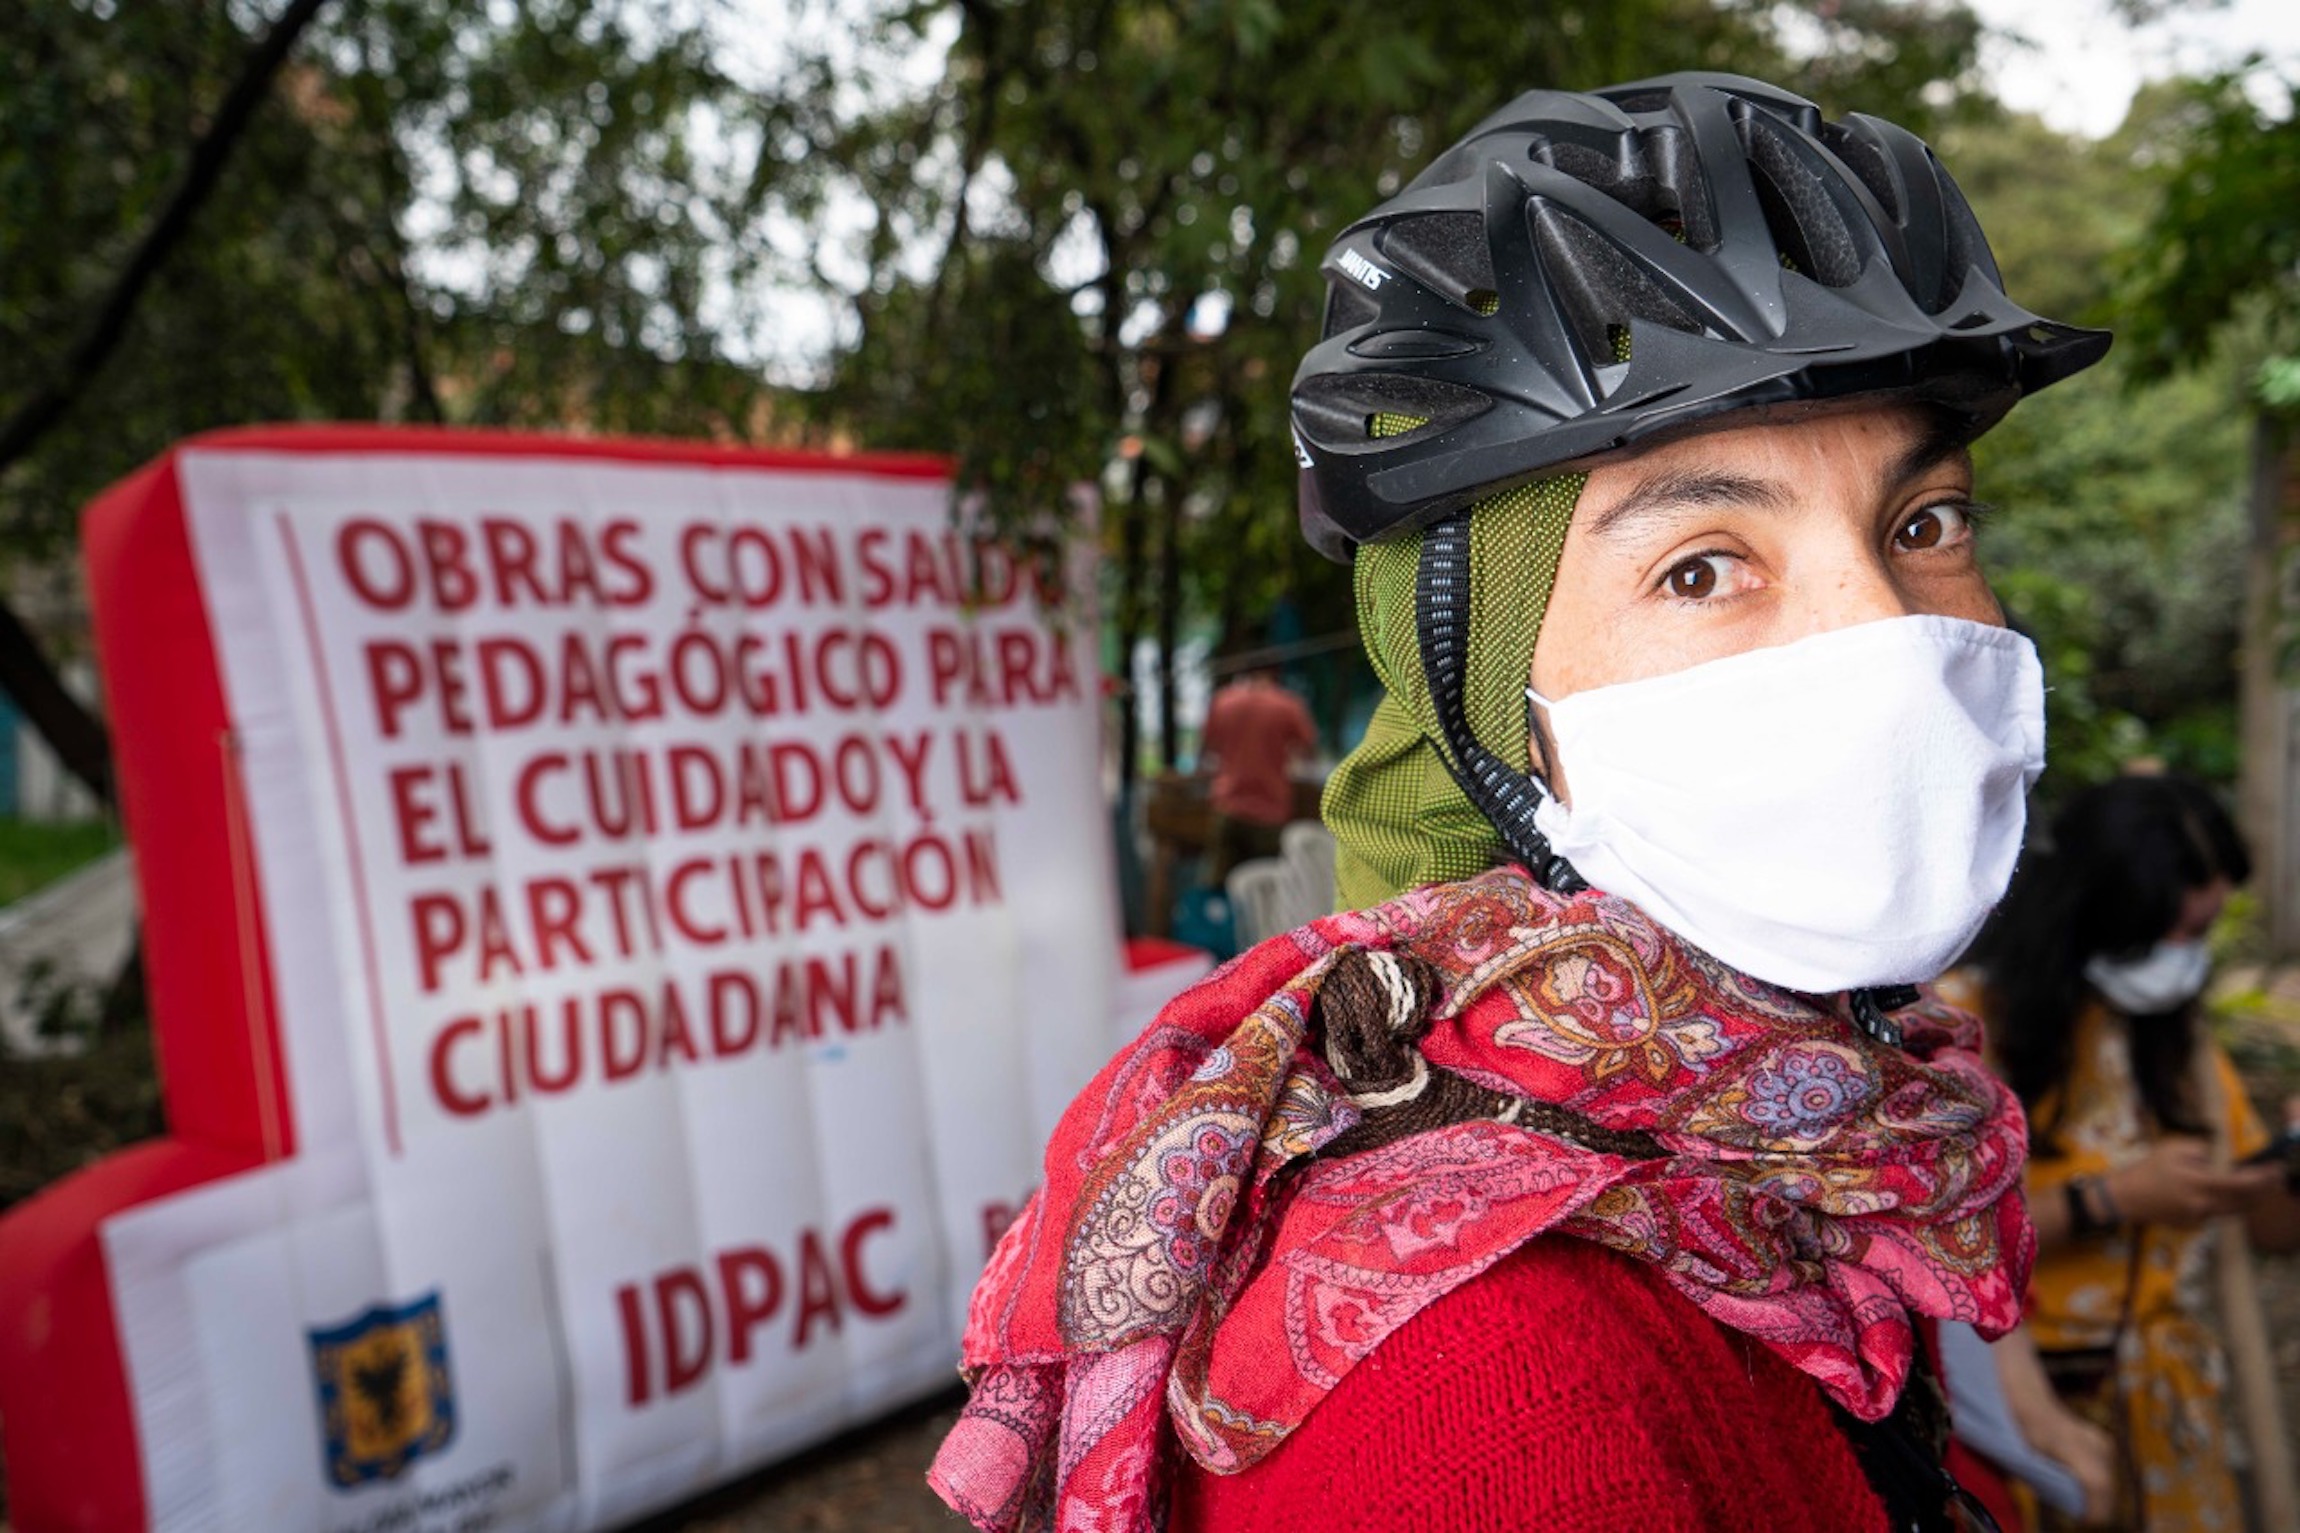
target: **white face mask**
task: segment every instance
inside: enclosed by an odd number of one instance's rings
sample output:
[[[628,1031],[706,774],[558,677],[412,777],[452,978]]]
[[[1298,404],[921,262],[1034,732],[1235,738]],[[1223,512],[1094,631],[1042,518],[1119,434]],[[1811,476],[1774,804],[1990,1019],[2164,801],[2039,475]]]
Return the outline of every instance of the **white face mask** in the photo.
[[[2086,962],[2082,974],[2118,1011],[2143,1016],[2172,1012],[2200,994],[2209,976],[2211,960],[2207,944],[2198,940],[2176,942],[2168,940],[2157,943],[2145,956],[2135,960],[2115,960],[2099,955]]]
[[[1647,679],[1583,691],[1543,706],[1574,800],[1571,808],[1545,796],[1534,824],[1592,886],[1627,899],[1695,945],[1754,978],[1808,994],[1931,980],[1962,951],[2005,890],[2022,842],[2027,790],[2043,767],[2043,674],[2033,645],[2010,630],[1936,615],[1868,622]]]

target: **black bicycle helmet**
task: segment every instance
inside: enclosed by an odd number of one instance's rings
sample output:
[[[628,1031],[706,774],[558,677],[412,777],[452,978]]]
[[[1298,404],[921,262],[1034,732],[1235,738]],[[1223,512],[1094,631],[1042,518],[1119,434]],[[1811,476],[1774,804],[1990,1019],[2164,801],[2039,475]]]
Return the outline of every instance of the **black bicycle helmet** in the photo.
[[[1748,77],[1683,72],[1588,93],[1536,90],[1517,98],[1436,159],[1405,190],[1344,230],[1322,263],[1329,285],[1324,338],[1302,361],[1291,392],[1305,535],[1327,555],[1346,560],[1352,544],[1415,531],[1478,499],[1531,481],[1563,464],[1756,405],[1886,392],[1933,399],[1967,414],[1977,435],[2024,394],[2082,370],[2106,352],[2108,335],[2045,321],[2008,299],[1984,236],[1956,185],[1926,145],[1904,129],[1868,115],[1827,122],[1811,102]]]

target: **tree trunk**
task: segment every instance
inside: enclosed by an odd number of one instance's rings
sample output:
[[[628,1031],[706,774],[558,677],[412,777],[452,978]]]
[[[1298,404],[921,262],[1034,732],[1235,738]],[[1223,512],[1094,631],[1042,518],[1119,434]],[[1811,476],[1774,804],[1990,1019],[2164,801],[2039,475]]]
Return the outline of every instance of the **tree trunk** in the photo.
[[[1122,799],[1130,804],[1137,779],[1140,748],[1140,708],[1134,688],[1134,650],[1140,638],[1144,565],[1143,532],[1147,514],[1141,503],[1143,476],[1139,460],[1128,468],[1128,493],[1120,505],[1118,590],[1113,617],[1117,633],[1118,661],[1124,686],[1121,709],[1119,779]]]
[[[64,687],[59,671],[44,653],[37,638],[5,602],[0,602],[0,692],[5,692],[54,753],[60,764],[108,806],[113,802],[108,733],[95,715]]]
[[[1180,757],[1178,735],[1176,669],[1182,588],[1181,567],[1182,516],[1178,505],[1164,503],[1171,497],[1161,496],[1157,506],[1160,539],[1155,619],[1158,660],[1158,684],[1157,699],[1161,764],[1166,771],[1177,770]]]
[[[2275,960],[2300,956],[2300,748],[2300,678],[2291,653],[2300,642],[2300,441],[2287,423],[2266,412],[2256,419],[2253,441],[2251,503],[2252,542],[2240,663],[2241,814],[2262,875],[2258,878],[2270,955]]]

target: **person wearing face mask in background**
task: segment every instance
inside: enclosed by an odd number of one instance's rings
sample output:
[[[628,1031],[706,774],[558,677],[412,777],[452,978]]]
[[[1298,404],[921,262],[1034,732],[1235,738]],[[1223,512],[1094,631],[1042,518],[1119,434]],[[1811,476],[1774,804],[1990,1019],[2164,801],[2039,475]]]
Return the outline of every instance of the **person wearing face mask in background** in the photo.
[[[1329,249],[1327,323],[1292,389],[1304,533],[1354,572],[1361,632],[1386,697],[1324,799],[1346,911],[1261,944],[1180,998],[1072,1104],[1047,1151],[1044,1182],[976,1288],[962,1356],[974,1393],[929,1478],[980,1529],[1480,1529],[1860,1533],[1955,1527],[1924,1326],[1952,1314],[1995,1336],[2018,1320],[2032,1241],[2020,1196],[2020,1106],[1979,1060],[1977,1021],[1918,990],[1963,949],[2006,887],[2043,752],[2042,675],[1980,573],[1969,443],[2020,398],[2096,362],[2108,338],[2041,319],[2010,300],[1964,198],[1921,140],[1878,118],[1828,119],[1796,94],[1744,77],[1687,73],[1587,93],[1535,90],[1497,111]]]
[[[2251,862],[2229,817],[2203,786],[2174,776],[2129,776],[2074,796],[2023,863],[2006,900],[1971,956],[1999,1066],[2030,1114],[2032,1155],[2025,1185],[2040,1247],[2027,1326],[2061,1401],[2114,1433],[2120,1457],[2115,1527],[2160,1531],[2245,1528],[2228,1413],[2229,1361],[2211,1327],[2207,1265],[2216,1240],[2243,1237],[2268,1252],[2300,1247],[2300,1200],[2286,1164],[2241,1165],[2270,1142],[2225,1054],[2204,1030],[2200,1003],[2212,965],[2206,937],[2232,890],[2248,878]],[[2300,1122],[2300,1098],[2284,1109]]]

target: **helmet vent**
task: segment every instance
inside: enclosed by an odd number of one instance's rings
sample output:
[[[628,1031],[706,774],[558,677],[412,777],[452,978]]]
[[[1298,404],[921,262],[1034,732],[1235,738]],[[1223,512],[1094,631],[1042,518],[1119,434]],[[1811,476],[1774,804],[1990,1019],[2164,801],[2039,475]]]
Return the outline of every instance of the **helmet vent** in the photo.
[[[1378,319],[1380,310],[1374,299],[1355,284],[1343,279],[1329,283],[1329,298],[1323,335],[1329,338],[1344,331],[1355,329]]]
[[[1419,216],[1388,225],[1379,236],[1379,250],[1392,264],[1453,301],[1482,313],[1471,299],[1474,294],[1492,295],[1497,285],[1482,215],[1470,212],[1447,212]]]
[[[1440,432],[1485,412],[1492,404],[1490,397],[1473,389],[1405,373],[1366,372],[1317,376],[1304,381],[1293,393],[1295,421],[1309,441],[1330,453],[1353,454],[1381,450],[1401,436],[1434,429]]]
[[[1666,90],[1652,90],[1607,98],[1624,114],[1639,114],[1668,110],[1672,94]]]
[[[1572,325],[1583,356],[1596,366],[1619,362],[1622,343],[1614,332],[1626,333],[1629,320],[1640,319],[1688,333],[1702,334],[1702,326],[1623,251],[1586,222],[1547,203],[1539,203],[1533,220],[1537,246],[1552,287]]]
[[[1823,145],[1838,157],[1876,199],[1889,218],[1898,223],[1903,217],[1899,194],[1882,148],[1868,137],[1854,132],[1843,123],[1825,122],[1818,136]]]
[[[1675,185],[1656,173],[1646,152],[1652,136],[1642,134],[1625,146],[1624,154],[1610,153],[1588,144],[1562,139],[1537,140],[1531,150],[1531,158],[1604,194],[1610,199],[1657,224],[1672,220],[1683,226]]]
[[[1752,178],[1768,224],[1786,266],[1828,286],[1845,287],[1860,279],[1863,262],[1846,218],[1815,167],[1808,163],[1769,116],[1753,112],[1740,117],[1738,125],[1751,161]]]
[[[1946,251],[1942,272],[1942,291],[1928,300],[1924,295],[1917,295],[1928,313],[1939,313],[1961,293],[1969,271],[1977,266],[1995,284],[2001,286],[2001,279],[1981,229],[1960,189],[1928,151],[1928,159],[1941,192]]]
[[[1649,135],[1647,142],[1665,194],[1665,204],[1646,214],[1681,242],[1703,252],[1714,251],[1722,240],[1706,185],[1706,172],[1699,159],[1692,136],[1681,131],[1665,130]]]
[[[1615,157],[1585,144],[1569,140],[1548,139],[1535,141],[1531,153],[1533,158],[1576,180],[1613,192],[1626,178],[1623,169]]]

